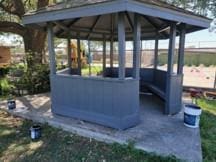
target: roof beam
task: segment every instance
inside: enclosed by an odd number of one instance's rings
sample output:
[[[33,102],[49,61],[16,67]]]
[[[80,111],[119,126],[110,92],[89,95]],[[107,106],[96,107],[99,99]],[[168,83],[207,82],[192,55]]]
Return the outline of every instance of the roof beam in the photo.
[[[64,31],[61,35],[60,33],[61,36],[64,32],[71,33],[74,31],[74,32],[78,32],[89,33],[94,32],[94,34],[109,34],[111,33],[107,30],[101,30],[95,31],[91,29],[93,28],[89,29],[80,27],[68,27],[65,25],[59,22],[55,21],[54,24],[56,25]]]
[[[163,32],[164,33],[160,32],[160,27],[148,17],[144,15],[143,14],[143,18],[147,21],[156,29],[158,33],[164,35],[162,36],[168,37],[169,35],[167,33]]]
[[[99,17],[98,15],[90,30],[90,32],[87,37],[89,39],[91,34],[94,30],[94,29],[96,26],[101,16],[100,14]]]
[[[80,20],[82,18],[75,18],[73,21],[66,25],[66,27],[70,27]],[[58,35],[59,35],[63,33],[65,31],[61,29],[55,34]]]
[[[56,21],[54,22],[53,23],[58,26],[61,30],[66,31],[68,32],[69,30],[69,28],[61,23]]]
[[[64,31],[66,31],[60,35],[58,36],[61,36],[66,32],[73,33],[73,32],[88,33],[89,35],[90,31],[92,34],[102,34],[109,35],[111,34],[110,31],[108,30],[101,30],[103,29],[99,30],[99,28],[97,31],[93,31],[91,32],[91,30],[86,28],[78,27],[73,27],[67,28],[65,25],[61,24],[61,25],[57,22],[53,23],[58,26],[60,28],[64,30]],[[149,30],[151,29],[145,30],[147,29],[142,29],[142,33],[147,33],[152,32],[152,33],[156,31],[153,30]],[[126,33],[129,34],[133,33],[132,32],[129,28],[129,30],[127,29],[126,28]],[[117,31],[114,31],[112,34],[114,34],[114,35],[118,33]]]
[[[172,21],[168,21],[164,20],[162,21],[165,22],[165,25],[159,29],[159,31],[160,33],[165,31],[170,30],[170,27],[173,22]],[[182,24],[179,22],[177,23],[176,24],[176,32],[180,33],[178,32],[180,32],[178,25]]]
[[[111,18],[110,16],[111,20],[110,26],[111,24],[110,29],[111,29],[110,32],[110,40],[113,41],[114,27],[115,23],[114,25],[115,21],[114,20],[115,16],[114,18],[115,15],[113,14],[114,13],[110,14]]]
[[[127,19],[132,30],[133,32],[134,30],[134,29],[132,21],[128,12],[125,12]]]

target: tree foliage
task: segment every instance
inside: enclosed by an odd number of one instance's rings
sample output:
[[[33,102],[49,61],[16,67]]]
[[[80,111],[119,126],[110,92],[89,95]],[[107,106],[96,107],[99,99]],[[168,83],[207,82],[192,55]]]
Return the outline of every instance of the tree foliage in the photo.
[[[216,1],[214,0],[163,0],[174,5],[191,11],[201,15],[210,17],[215,19],[211,25],[210,30],[211,32],[216,31]]]
[[[216,17],[216,1],[214,0],[164,0],[167,2],[179,7],[181,7],[185,9],[189,10],[201,15],[207,16]]]

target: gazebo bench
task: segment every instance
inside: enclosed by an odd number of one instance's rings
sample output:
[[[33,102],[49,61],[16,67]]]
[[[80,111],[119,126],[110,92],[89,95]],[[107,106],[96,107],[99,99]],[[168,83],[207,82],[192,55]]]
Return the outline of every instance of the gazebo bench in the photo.
[[[161,98],[161,99],[166,100],[166,97],[165,92],[158,87],[152,83],[145,83],[145,86],[152,92]]]
[[[166,72],[161,70],[157,70],[145,68],[141,68],[140,71],[140,90],[145,87],[165,101],[166,95],[165,96],[166,82]],[[116,68],[106,68],[105,75],[107,77],[117,77],[118,75],[118,69]],[[126,68],[126,76],[128,77],[132,76],[132,68]]]

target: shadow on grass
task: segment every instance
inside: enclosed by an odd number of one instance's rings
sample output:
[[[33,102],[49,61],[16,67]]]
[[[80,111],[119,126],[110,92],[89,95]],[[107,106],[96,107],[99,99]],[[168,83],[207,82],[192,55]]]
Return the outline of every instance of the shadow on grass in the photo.
[[[29,128],[33,125],[32,121],[23,120],[19,118],[15,118],[0,110],[0,161],[50,161],[54,162],[61,161],[115,161],[121,162],[130,161],[145,161],[149,162],[156,161],[162,161],[166,162],[179,161],[172,157],[161,157],[154,154],[149,154],[145,152],[139,150],[135,150],[132,144],[128,146],[124,145],[114,144],[110,145],[87,138],[85,138],[63,131],[59,129],[53,128],[47,125],[42,125],[42,136],[40,140],[36,141],[31,141],[29,133]]]

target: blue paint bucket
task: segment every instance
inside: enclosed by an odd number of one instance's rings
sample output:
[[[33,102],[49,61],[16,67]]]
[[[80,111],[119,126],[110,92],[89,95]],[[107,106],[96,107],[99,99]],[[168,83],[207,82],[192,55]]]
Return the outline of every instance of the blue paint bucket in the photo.
[[[31,139],[34,140],[39,139],[41,136],[41,126],[37,125],[35,125],[30,128]]]
[[[192,104],[186,104],[184,107],[184,125],[191,128],[198,128],[199,126],[200,116],[202,112],[201,108],[199,106]]]
[[[11,110],[15,109],[16,108],[16,104],[15,100],[8,100],[7,103],[8,109]]]

